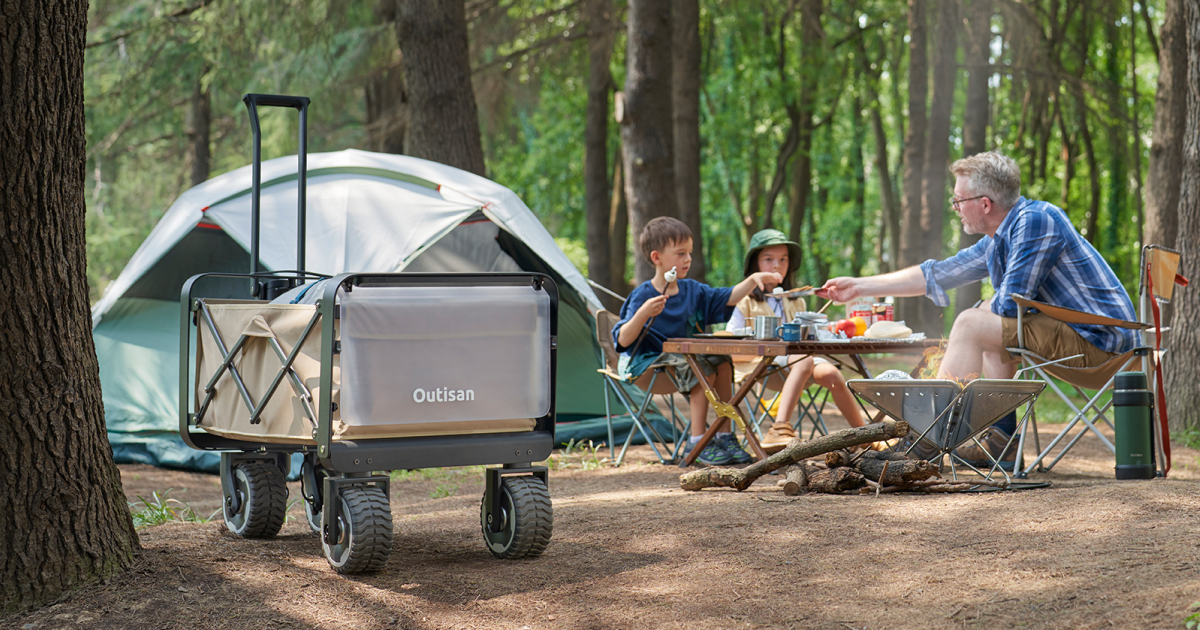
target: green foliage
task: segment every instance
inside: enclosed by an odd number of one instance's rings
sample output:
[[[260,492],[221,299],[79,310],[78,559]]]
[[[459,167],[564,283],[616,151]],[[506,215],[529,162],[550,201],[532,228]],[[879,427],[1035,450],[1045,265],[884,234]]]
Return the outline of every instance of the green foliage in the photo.
[[[604,445],[595,445],[591,439],[584,442],[576,442],[573,438],[556,454],[551,456],[548,461],[548,467],[554,470],[562,470],[574,468],[585,470],[594,470],[602,467],[609,462],[608,458],[601,455],[600,450]]]
[[[163,524],[174,521],[206,523],[213,519],[221,510],[215,512],[207,518],[199,517],[188,504],[168,497],[171,488],[160,494],[156,491],[152,493],[152,498],[148,501],[141,496],[137,497],[142,506],[139,508],[136,502],[130,502],[129,507],[136,529]]]
[[[192,98],[199,88],[211,94],[211,176],[248,163],[250,135],[240,96],[247,92],[301,93],[311,97],[310,148],[313,152],[367,147],[366,86],[383,68],[395,66],[401,57],[384,0],[247,0],[241,3],[188,0],[98,0],[90,4],[86,66],[89,279],[93,300],[116,275],[173,200],[191,186]],[[876,246],[886,236],[869,111],[876,107],[881,115],[892,186],[899,191],[907,102],[907,4],[899,0],[823,3],[820,40],[812,50],[801,49],[800,12],[790,3],[701,2],[701,242],[714,286],[739,282],[748,234],[766,224],[788,231],[796,219],[795,157],[779,165],[804,76],[815,80],[812,176],[799,232],[804,252],[796,280],[816,284],[829,276],[884,271],[892,264]],[[1093,8],[1052,11],[999,4],[992,21],[989,147],[1005,152],[1021,164],[1024,195],[1060,204],[1116,270],[1131,293],[1136,289],[1140,223],[1139,184],[1148,159],[1157,65],[1141,20],[1128,3],[1103,3]],[[584,4],[559,0],[514,3],[467,3],[475,93],[489,177],[514,190],[557,238],[579,269],[586,273],[583,132],[589,70]],[[263,114],[264,159],[292,153],[296,147],[295,117],[273,110]],[[614,7],[613,89],[624,85],[625,7],[619,0]],[[951,125],[951,159],[961,157],[966,74],[959,73]],[[619,126],[612,119],[609,95],[609,177],[618,158]],[[959,222],[948,209],[944,252],[957,250]],[[771,206],[769,191],[777,172],[785,179]],[[1151,19],[1161,20],[1162,0],[1149,2]],[[1083,136],[1085,120],[1092,148],[1090,160]]]
[[[1196,602],[1190,607],[1194,610],[1185,620],[1185,627],[1189,630],[1191,630],[1200,626],[1200,602]]]
[[[390,475],[391,481],[436,481],[434,488],[430,493],[430,497],[434,499],[456,495],[460,487],[464,481],[477,481],[482,478],[484,471],[484,466],[458,467],[416,469],[391,471]]]

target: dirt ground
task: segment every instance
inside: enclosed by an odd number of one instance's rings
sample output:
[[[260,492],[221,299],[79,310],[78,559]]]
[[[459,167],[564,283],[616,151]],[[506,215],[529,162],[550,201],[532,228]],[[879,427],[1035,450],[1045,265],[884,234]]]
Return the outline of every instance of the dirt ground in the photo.
[[[479,469],[417,473],[392,484],[395,548],[384,571],[357,577],[340,577],[326,565],[317,536],[305,525],[297,484],[291,484],[290,517],[278,539],[245,541],[228,533],[219,517],[211,522],[176,522],[140,529],[142,549],[132,570],[106,584],[83,589],[58,604],[24,615],[0,616],[0,627],[21,629],[82,628],[396,628],[415,629],[804,628],[838,630],[910,628],[1182,628],[1200,594],[1200,453],[1177,446],[1170,478],[1147,481],[1115,481],[1112,458],[1094,437],[1087,437],[1052,472],[1034,476],[1053,485],[1044,489],[969,494],[817,495],[787,497],[774,485],[778,477],[765,477],[747,491],[713,490],[687,494],[678,488],[679,469],[653,463],[648,448],[638,447],[624,467],[597,466],[594,455],[555,456],[551,478],[555,528],[549,549],[538,559],[506,562],[493,558],[482,543],[478,513],[483,483]],[[130,501],[166,491],[205,518],[221,505],[216,476],[130,465],[120,467]],[[1042,426],[1043,441],[1062,425]]]

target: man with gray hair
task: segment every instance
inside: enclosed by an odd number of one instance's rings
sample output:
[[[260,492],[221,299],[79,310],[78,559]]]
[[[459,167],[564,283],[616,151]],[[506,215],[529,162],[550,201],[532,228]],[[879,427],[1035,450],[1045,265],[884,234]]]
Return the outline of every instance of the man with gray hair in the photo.
[[[960,378],[981,373],[990,378],[1013,378],[1019,359],[1010,355],[1005,348],[1017,346],[1017,305],[1011,296],[1016,293],[1041,302],[1124,320],[1136,320],[1132,301],[1107,262],[1074,227],[1062,210],[1047,202],[1028,200],[1020,195],[1020,171],[1014,160],[995,152],[985,152],[955,161],[950,169],[955,178],[953,205],[959,215],[965,232],[984,235],[977,243],[942,261],[931,260],[893,273],[861,278],[838,277],[827,281],[817,294],[842,303],[860,296],[927,296],[940,307],[949,305],[947,290],[989,277],[995,292],[992,298],[958,315],[952,328],[937,378]],[[1084,357],[1063,362],[1068,367],[1092,367],[1134,347],[1137,339],[1135,331],[1103,326],[1067,324],[1038,313],[1022,316],[1025,347],[1046,358],[1059,358],[1080,354]],[[987,442],[996,456],[1015,429],[1015,413],[998,424]],[[1009,467],[1016,454],[1008,451],[1003,455]],[[964,459],[987,460],[982,453]]]

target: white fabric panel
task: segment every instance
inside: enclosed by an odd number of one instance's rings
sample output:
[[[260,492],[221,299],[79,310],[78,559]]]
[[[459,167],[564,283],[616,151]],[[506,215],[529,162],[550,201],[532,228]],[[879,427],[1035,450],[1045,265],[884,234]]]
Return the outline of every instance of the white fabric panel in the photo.
[[[573,266],[538,219],[512,191],[492,181],[452,167],[412,157],[350,150],[308,155],[308,267],[327,274],[348,271],[397,271],[478,207],[495,223],[529,245],[597,310],[602,307],[581,273]],[[168,210],[116,280],[110,284],[92,310],[94,327],[129,287],[202,219],[221,225],[236,240],[249,249],[249,194],[225,202],[203,212],[209,206],[251,189],[251,169],[249,165],[214,178],[183,193]],[[295,264],[295,180],[262,191],[263,219],[260,257],[273,269],[291,269]],[[312,176],[314,170],[343,167],[367,167],[420,178],[437,185],[437,190],[382,177],[347,175]],[[286,156],[261,163],[262,182],[296,173],[297,156]]]
[[[309,177],[307,191],[306,267],[311,272],[333,274],[350,271],[391,272],[400,270],[402,262],[421,247],[469,216],[478,206],[453,203],[420,194],[421,187],[405,182],[364,175],[340,174],[325,176]],[[295,269],[297,187],[293,180],[263,189],[261,199],[260,259],[271,269]],[[251,197],[246,195],[212,207],[204,214],[207,219],[219,225],[235,240],[249,250],[251,235]]]

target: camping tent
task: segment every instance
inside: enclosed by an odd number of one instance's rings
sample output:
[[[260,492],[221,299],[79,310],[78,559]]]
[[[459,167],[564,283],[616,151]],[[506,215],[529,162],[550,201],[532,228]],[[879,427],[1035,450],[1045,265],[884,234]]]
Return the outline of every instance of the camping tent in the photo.
[[[350,150],[312,155],[308,157],[306,267],[317,273],[428,271],[538,271],[552,275],[560,289],[557,410],[560,421],[604,415],[603,386],[595,370],[600,366],[593,313],[602,307],[592,290],[528,207],[513,192],[487,179],[444,165],[404,156]],[[216,177],[181,194],[91,311],[109,438],[118,460],[204,469],[215,468],[215,456],[186,448],[177,436],[180,290],[186,279],[201,272],[248,272],[250,264],[251,166]],[[260,262],[267,270],[294,269],[296,257],[297,157],[291,155],[262,163]],[[201,290],[209,296],[248,298],[248,280],[214,280]]]

